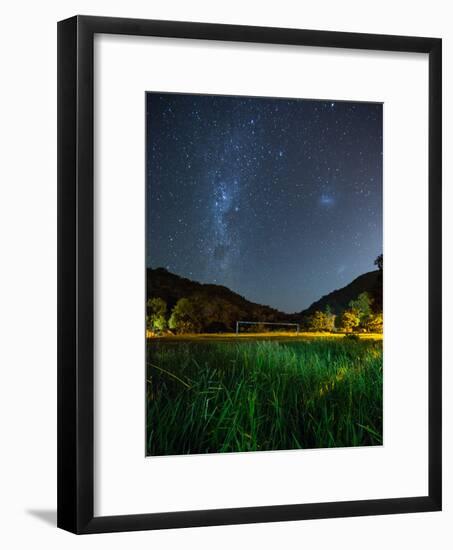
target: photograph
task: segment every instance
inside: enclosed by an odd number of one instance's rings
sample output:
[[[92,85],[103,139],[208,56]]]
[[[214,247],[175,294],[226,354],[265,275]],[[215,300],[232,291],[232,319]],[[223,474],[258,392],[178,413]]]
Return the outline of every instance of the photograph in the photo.
[[[73,15],[59,19],[57,29],[57,202],[46,195],[34,177],[32,187],[57,213],[57,322],[46,323],[57,331],[57,527],[74,534],[125,533],[121,538],[146,535],[145,531],[182,529],[202,535],[198,527],[215,527],[207,547],[218,546],[218,526],[236,531],[279,527],[269,548],[298,522],[335,519],[336,526],[325,547],[337,546],[343,518],[354,518],[365,540],[378,516],[402,534],[418,512],[412,547],[434,534],[441,548],[448,520],[431,513],[443,510],[442,435],[445,427],[442,411],[442,248],[442,89],[443,29],[430,21],[430,35],[407,28],[407,14],[375,10],[374,31],[348,13],[337,23],[310,25],[305,13],[276,25],[275,16],[260,21],[242,8],[233,25],[222,12],[212,23],[204,12],[185,21],[180,10],[163,19],[144,17]],[[37,125],[48,151],[56,125]],[[11,293],[23,341],[23,310]],[[21,205],[37,210],[19,185]],[[55,293],[55,279],[37,269]],[[40,261],[26,264],[41,267],[43,247],[34,246]],[[13,426],[19,442],[29,431]],[[48,442],[54,454],[54,421]],[[30,502],[29,514],[40,515],[40,509]],[[350,545],[350,528],[344,527],[343,539]],[[308,542],[326,538],[323,528]],[[55,482],[48,493],[55,501]]]
[[[383,103],[329,99],[232,96],[147,91],[145,95],[146,119],[146,261],[145,346],[146,456],[154,456],[383,446]]]

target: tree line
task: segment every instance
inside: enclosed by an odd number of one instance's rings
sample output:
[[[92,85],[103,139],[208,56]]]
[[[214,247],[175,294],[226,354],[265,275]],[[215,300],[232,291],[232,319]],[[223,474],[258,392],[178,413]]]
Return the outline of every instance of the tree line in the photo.
[[[178,300],[170,312],[168,311],[167,304],[162,298],[156,296],[147,300],[147,330],[158,333],[168,330],[178,333],[223,332],[228,332],[234,330],[236,321],[246,318],[248,314],[236,305],[224,299],[206,295],[198,292],[188,297],[183,297]],[[257,309],[254,315],[261,320],[265,320],[261,310]]]
[[[316,311],[306,319],[304,328],[309,331],[322,332],[332,332],[336,330],[349,333],[354,332],[361,332],[382,333],[383,329],[383,313],[373,311],[373,300],[367,292],[363,292],[354,300],[350,301],[349,306],[338,315],[332,314],[328,305],[325,311]]]
[[[285,319],[276,318],[271,314],[267,314],[258,306],[250,311],[244,311],[238,306],[225,299],[206,295],[202,293],[196,293],[190,296],[179,298],[170,312],[165,300],[160,297],[151,297],[147,301],[146,329],[153,333],[163,333],[169,330],[178,334],[208,332],[230,332],[234,330],[237,321],[246,320],[254,320],[258,322],[273,321],[285,321]],[[332,332],[337,331],[349,333],[358,332],[382,333],[383,329],[382,300],[382,284],[383,256],[381,255],[374,261],[379,271],[379,290],[373,297],[367,292],[363,292],[354,299],[350,301],[347,307],[337,315],[333,314],[329,306],[323,311],[315,311],[312,315],[299,319],[291,318],[286,320],[300,322],[303,330],[317,332]],[[259,327],[255,326],[251,330],[265,331],[267,327],[263,325]]]
[[[238,308],[225,300],[208,298],[203,296],[181,297],[169,313],[166,302],[161,298],[157,297],[150,298],[147,302],[147,330],[156,333],[162,333],[168,330],[176,333],[227,332],[234,330],[236,321],[242,317],[241,313]],[[373,300],[367,292],[363,292],[354,300],[350,301],[348,307],[337,316],[332,313],[328,305],[324,311],[316,311],[311,315],[301,320],[303,330],[317,332],[329,332],[338,331],[350,333],[355,332],[364,332],[381,333],[383,329],[383,317],[382,312],[373,311]],[[263,326],[259,330],[263,332],[267,328]],[[255,325],[254,330],[258,330]]]
[[[375,291],[372,297],[367,291],[360,294],[355,299],[350,301],[347,307],[338,315],[333,315],[329,306],[326,307],[325,311],[315,311],[312,315],[305,319],[304,328],[310,331],[331,332],[336,330],[349,333],[354,332],[362,332],[383,333],[382,295],[383,279],[383,255],[381,254],[373,261],[379,271],[376,291]]]

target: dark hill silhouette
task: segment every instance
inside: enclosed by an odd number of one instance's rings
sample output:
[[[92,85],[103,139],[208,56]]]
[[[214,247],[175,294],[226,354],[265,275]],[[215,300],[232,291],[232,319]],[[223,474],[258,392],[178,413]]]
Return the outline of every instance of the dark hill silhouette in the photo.
[[[339,314],[348,307],[350,301],[356,299],[358,295],[364,292],[368,292],[375,302],[377,306],[377,310],[380,310],[379,305],[382,304],[381,290],[382,286],[381,281],[381,273],[378,269],[359,276],[346,286],[330,293],[324,296],[317,301],[313,303],[310,307],[296,315],[304,317],[312,314],[316,311],[325,311],[328,305],[332,313]]]
[[[290,322],[299,322],[317,310],[324,311],[328,305],[332,313],[338,314],[348,307],[350,301],[357,298],[360,293],[367,292],[374,298],[378,311],[382,300],[382,278],[379,270],[366,273],[358,277],[346,286],[330,293],[315,302],[308,308],[298,313],[287,314],[269,306],[254,303],[224,286],[212,284],[204,284],[176,275],[163,268],[147,268],[147,297],[159,297],[166,301],[168,311],[171,311],[179,299],[185,297],[201,296],[209,301],[219,301],[227,306],[234,308],[235,320]]]
[[[277,310],[269,306],[257,304],[249,301],[242,296],[236,293],[224,286],[212,284],[203,284],[174,274],[163,268],[147,268],[147,297],[161,297],[167,304],[168,310],[171,310],[179,299],[185,297],[198,296],[202,296],[208,299],[225,301],[234,306],[238,313],[238,320],[257,320],[261,321],[286,320],[288,316],[284,313]]]

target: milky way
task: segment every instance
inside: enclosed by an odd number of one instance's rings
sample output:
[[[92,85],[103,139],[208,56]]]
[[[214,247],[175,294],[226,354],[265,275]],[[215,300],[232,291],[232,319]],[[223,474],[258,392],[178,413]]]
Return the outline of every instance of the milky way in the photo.
[[[373,261],[382,251],[382,104],[372,103],[152,93],[146,95],[147,147],[147,266],[161,267],[194,280],[225,285],[249,299],[287,312],[300,311],[325,294],[348,283],[360,274],[374,269]]]

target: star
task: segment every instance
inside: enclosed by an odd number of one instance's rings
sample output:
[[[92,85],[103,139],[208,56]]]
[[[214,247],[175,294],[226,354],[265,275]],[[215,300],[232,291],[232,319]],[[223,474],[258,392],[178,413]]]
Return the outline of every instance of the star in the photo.
[[[218,282],[250,300],[289,312],[307,307],[321,296],[373,268],[373,261],[382,251],[382,105],[374,103],[326,100],[281,99],[261,97],[219,96],[147,92],[146,100],[147,145],[146,158],[146,259],[149,267],[170,266],[173,273],[203,283]]]

